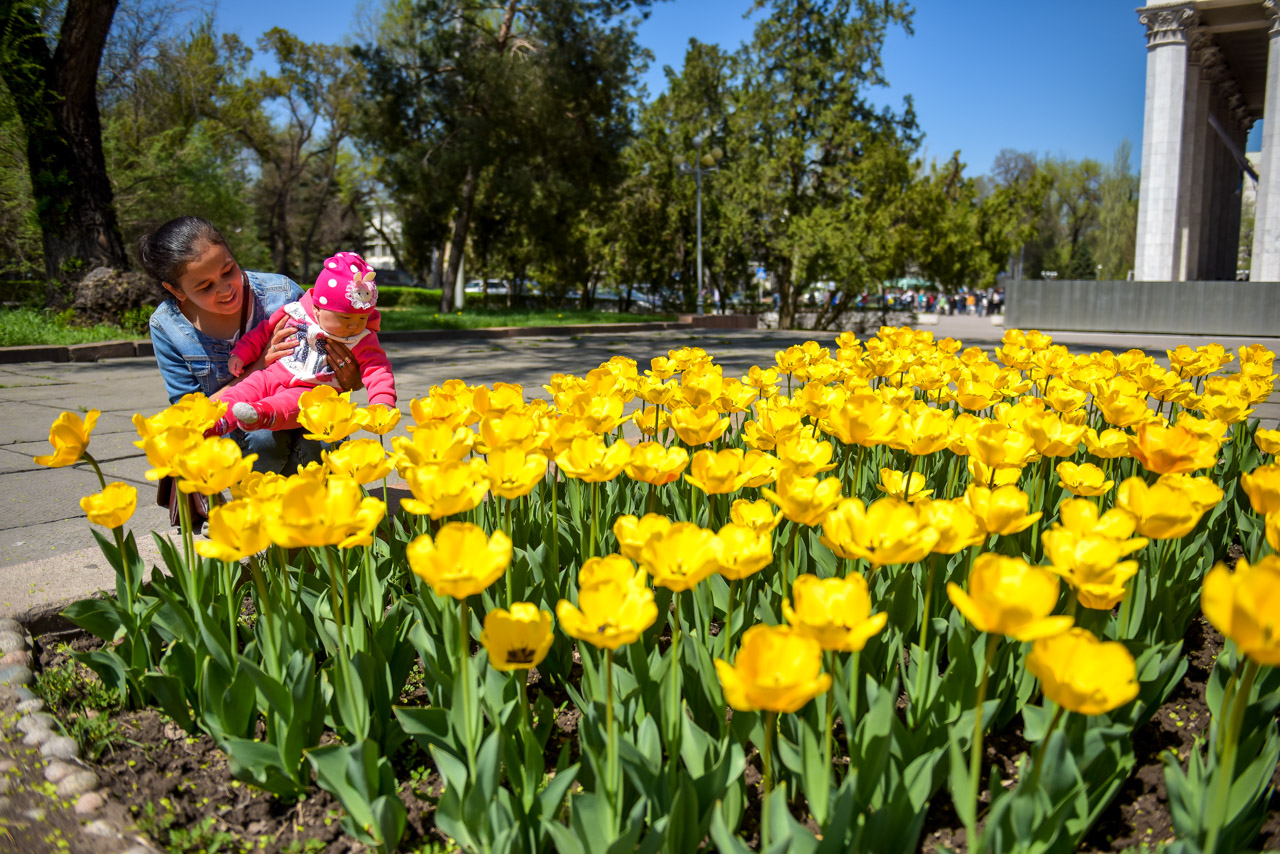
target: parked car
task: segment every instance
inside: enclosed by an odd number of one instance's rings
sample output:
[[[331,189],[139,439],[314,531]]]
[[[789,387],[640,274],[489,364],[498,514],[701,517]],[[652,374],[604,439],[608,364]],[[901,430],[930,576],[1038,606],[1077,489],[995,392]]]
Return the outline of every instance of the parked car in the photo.
[[[509,291],[509,287],[505,281],[500,279],[489,279],[487,292],[489,296],[506,296]],[[484,283],[480,280],[474,280],[464,284],[464,293],[468,295],[481,295],[485,293]]]

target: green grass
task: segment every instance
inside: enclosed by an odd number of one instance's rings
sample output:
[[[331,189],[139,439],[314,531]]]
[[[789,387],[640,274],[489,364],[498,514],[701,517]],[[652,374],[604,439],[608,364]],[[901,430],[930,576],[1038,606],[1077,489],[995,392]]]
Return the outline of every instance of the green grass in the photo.
[[[509,326],[537,326],[650,322],[668,321],[675,319],[668,315],[621,314],[616,312],[571,310],[553,311],[466,310],[460,313],[443,314],[431,306],[390,307],[382,311],[382,329],[387,330],[411,330],[428,329],[451,330]]]
[[[66,316],[38,309],[24,307],[0,310],[0,346],[41,345],[69,345],[114,340],[138,340],[147,337],[114,325],[73,326]]]

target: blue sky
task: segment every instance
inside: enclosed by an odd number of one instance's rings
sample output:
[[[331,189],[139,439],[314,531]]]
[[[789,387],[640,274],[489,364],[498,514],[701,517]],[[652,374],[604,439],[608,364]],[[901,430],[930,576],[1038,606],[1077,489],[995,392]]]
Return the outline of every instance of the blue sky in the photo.
[[[1137,171],[1141,148],[1146,51],[1145,36],[1131,0],[1077,0],[1069,4],[1022,0],[917,0],[913,37],[895,29],[886,41],[884,60],[890,88],[877,96],[884,102],[898,105],[907,93],[913,96],[928,156],[944,159],[959,149],[971,175],[987,173],[997,152],[1004,148],[1109,161],[1122,139],[1133,144],[1132,170]],[[658,3],[640,29],[640,41],[655,54],[645,80],[652,95],[665,88],[664,64],[679,69],[690,37],[734,49],[751,36],[752,22],[743,18],[752,0],[672,0]],[[215,16],[220,28],[236,32],[252,44],[265,29],[279,25],[310,41],[342,41],[353,31],[360,7],[371,0],[219,0]],[[1258,148],[1259,136],[1255,128],[1249,150]]]

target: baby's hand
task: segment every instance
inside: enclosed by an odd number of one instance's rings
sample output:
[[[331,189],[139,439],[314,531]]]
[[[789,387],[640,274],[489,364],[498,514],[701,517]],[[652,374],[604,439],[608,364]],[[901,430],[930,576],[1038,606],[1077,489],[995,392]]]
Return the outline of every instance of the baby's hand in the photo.
[[[230,373],[234,376],[239,377],[242,373],[244,369],[244,361],[238,356],[233,354],[229,356],[228,365]]]

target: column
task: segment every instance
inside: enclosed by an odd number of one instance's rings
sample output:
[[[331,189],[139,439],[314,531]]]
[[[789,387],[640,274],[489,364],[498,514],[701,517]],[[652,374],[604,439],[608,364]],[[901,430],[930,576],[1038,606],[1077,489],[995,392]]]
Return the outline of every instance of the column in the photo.
[[[1177,273],[1180,257],[1179,204],[1187,75],[1187,32],[1197,19],[1192,3],[1182,5],[1149,7],[1139,10],[1139,20],[1146,26],[1148,43],[1146,94],[1135,264],[1135,279],[1145,281],[1172,281]]]
[[[1250,275],[1251,281],[1280,282],[1280,20],[1276,16],[1277,12],[1275,0],[1264,0],[1264,6],[1272,15],[1272,23],[1268,31],[1269,41],[1263,116],[1264,125],[1261,155],[1258,168],[1259,180],[1257,192],[1254,239]]]
[[[1205,186],[1206,132],[1212,133],[1207,120],[1211,87],[1208,70],[1212,63],[1221,62],[1220,54],[1205,35],[1192,32],[1189,43],[1179,196],[1179,257],[1174,279],[1178,281],[1194,281],[1201,276],[1203,249],[1203,226],[1207,218],[1203,203]]]

